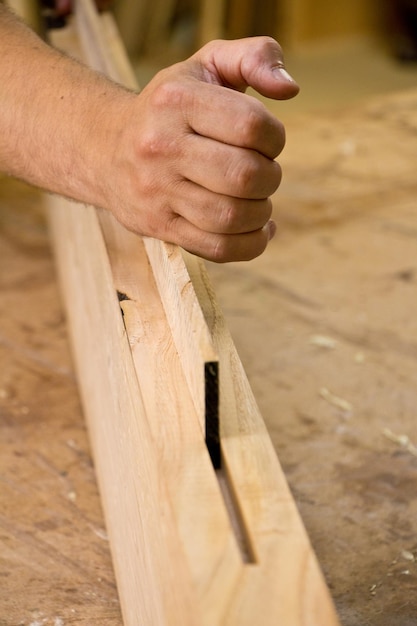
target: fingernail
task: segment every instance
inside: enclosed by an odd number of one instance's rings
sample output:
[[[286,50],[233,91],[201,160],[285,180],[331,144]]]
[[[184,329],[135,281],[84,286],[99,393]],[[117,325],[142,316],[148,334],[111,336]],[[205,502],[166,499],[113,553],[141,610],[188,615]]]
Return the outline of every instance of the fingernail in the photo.
[[[279,65],[280,66],[276,66],[272,69],[278,79],[283,79],[288,82],[292,83],[296,83],[296,82],[283,66]]]
[[[275,235],[277,229],[276,224],[273,220],[270,220],[267,225],[268,227],[268,237],[270,241]]]

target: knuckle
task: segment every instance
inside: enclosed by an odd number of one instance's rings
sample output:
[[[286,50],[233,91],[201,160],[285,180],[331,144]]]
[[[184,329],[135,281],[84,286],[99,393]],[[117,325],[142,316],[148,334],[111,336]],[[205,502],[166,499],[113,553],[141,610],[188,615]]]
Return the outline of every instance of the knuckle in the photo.
[[[183,152],[183,145],[179,138],[179,129],[178,124],[161,124],[160,119],[171,119],[173,111],[179,113],[187,110],[192,104],[192,94],[186,85],[177,80],[172,79],[162,81],[154,87],[149,96],[147,112],[141,124],[141,132],[135,134],[133,138],[136,154],[139,158],[146,159],[164,158],[177,159]]]
[[[240,219],[240,213],[237,207],[235,202],[231,199],[227,199],[220,208],[220,212],[219,225],[221,232],[228,233],[232,233],[237,231],[239,227]]]
[[[184,143],[178,140],[178,134],[175,132],[166,132],[162,131],[157,124],[149,126],[134,138],[134,148],[136,163],[142,167],[151,164],[154,169],[157,165],[163,168],[166,172],[175,170],[175,166],[182,157],[186,149]]]
[[[200,54],[204,56],[205,54],[209,57],[213,56],[218,51],[219,47],[223,45],[224,44],[224,40],[220,39],[211,39],[211,40],[204,44],[200,49]]]
[[[153,159],[164,154],[166,147],[166,140],[156,128],[150,128],[141,133],[139,137],[136,138],[135,147],[137,156],[141,159]]]
[[[280,184],[281,180],[281,169],[278,163],[274,161],[264,161],[260,158],[248,156],[231,166],[230,175],[230,183],[237,197],[250,199],[263,199],[269,197],[276,191]]]
[[[271,158],[277,157],[281,152],[285,145],[285,128],[282,122],[272,115],[262,103],[254,98],[249,103],[246,110],[239,118],[235,126],[237,134],[243,147],[255,149],[260,146],[264,147],[267,146],[266,154]]]
[[[256,185],[255,181],[257,180],[260,173],[260,166],[256,159],[251,158],[248,154],[245,158],[240,159],[229,165],[229,180],[238,197],[250,197],[255,189]]]
[[[264,36],[255,37],[252,43],[252,51],[251,58],[255,67],[262,64],[265,60],[265,58],[274,59],[282,59],[282,51],[281,47],[276,40],[272,37],[266,35]]]
[[[277,162],[273,162],[273,167],[272,174],[270,178],[270,187],[267,191],[266,197],[271,195],[277,190],[280,185],[282,178],[282,170],[280,166]]]
[[[252,225],[251,231],[253,231],[264,228],[267,223],[270,219],[273,211],[273,205],[272,201],[270,197],[266,198],[266,199],[256,202],[256,206],[255,219]]]
[[[242,115],[237,126],[237,130],[241,139],[242,143],[245,147],[251,147],[257,144],[259,137],[261,137],[266,124],[266,111],[261,104],[262,103],[253,102],[245,115]]]
[[[274,159],[281,153],[285,146],[286,138],[285,127],[280,121],[275,118],[273,118],[269,135],[271,146],[271,155]]]
[[[218,235],[212,241],[209,253],[205,255],[207,259],[217,263],[224,263],[234,261],[249,261],[261,255],[265,250],[268,244],[268,236],[263,228],[254,232],[243,235]]]
[[[264,231],[261,229],[247,236],[252,240],[247,242],[247,245],[243,247],[239,261],[240,260],[245,261],[249,261],[261,255],[265,250],[268,244],[268,239],[265,235]]]
[[[160,182],[157,176],[155,176],[151,169],[147,167],[141,168],[133,168],[130,174],[130,187],[133,191],[135,197],[147,200],[157,197],[157,194],[161,191]]]
[[[211,260],[217,263],[224,263],[232,259],[230,248],[229,237],[226,235],[220,235],[215,239],[210,256]]]
[[[258,52],[263,58],[266,54],[264,53],[276,55],[282,57],[282,49],[278,42],[274,38],[270,36],[265,35],[258,38]]]
[[[150,97],[150,104],[157,111],[169,109],[172,107],[182,106],[188,99],[188,90],[185,85],[184,82],[171,77],[161,81],[156,85],[154,87]]]
[[[247,233],[262,228],[270,218],[272,213],[273,208],[271,199],[267,198],[263,200],[245,200],[234,198],[224,198],[221,202],[217,213],[216,232],[226,234],[238,234]]]

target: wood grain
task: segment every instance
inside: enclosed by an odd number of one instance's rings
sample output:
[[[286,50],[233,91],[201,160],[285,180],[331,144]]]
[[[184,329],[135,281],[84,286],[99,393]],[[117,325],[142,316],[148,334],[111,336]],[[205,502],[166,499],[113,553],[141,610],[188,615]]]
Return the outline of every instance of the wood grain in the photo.
[[[100,490],[103,502],[125,624],[145,623],[170,624],[172,615],[178,615],[178,623],[198,624],[198,607],[194,605],[191,592],[192,582],[176,528],[170,496],[147,420],[117,297],[106,250],[94,208],[75,206],[62,198],[50,197],[50,219],[56,257],[68,313],[77,373],[92,445]]]

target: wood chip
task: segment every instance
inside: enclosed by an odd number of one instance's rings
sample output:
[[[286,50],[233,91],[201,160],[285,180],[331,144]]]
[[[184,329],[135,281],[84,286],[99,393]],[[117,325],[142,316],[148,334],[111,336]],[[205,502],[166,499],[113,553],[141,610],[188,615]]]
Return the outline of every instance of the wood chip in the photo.
[[[322,335],[312,335],[310,338],[309,343],[316,346],[326,349],[331,350],[335,348],[337,344],[336,340],[330,337]]]
[[[415,456],[417,456],[417,446],[411,442],[410,438],[405,434],[397,434],[393,433],[390,429],[384,428],[382,432],[385,437],[391,441],[395,443],[409,452]]]
[[[346,413],[351,413],[353,409],[352,404],[348,401],[330,392],[327,388],[324,387],[320,389],[319,394],[321,397],[334,406],[340,409]]]
[[[413,553],[412,552],[407,550],[403,550],[401,553],[402,558],[405,560],[414,562],[415,561],[415,557]]]
[[[71,491],[67,493],[67,497],[71,502],[75,502],[77,498],[77,494],[73,491]]]

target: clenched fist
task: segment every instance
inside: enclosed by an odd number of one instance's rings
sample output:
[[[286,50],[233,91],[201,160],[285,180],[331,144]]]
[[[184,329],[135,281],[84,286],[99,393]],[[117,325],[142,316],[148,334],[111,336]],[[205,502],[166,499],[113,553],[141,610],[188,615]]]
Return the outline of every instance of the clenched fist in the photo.
[[[270,197],[281,183],[281,169],[275,159],[283,149],[285,138],[284,127],[258,100],[244,93],[249,85],[264,96],[279,99],[290,98],[298,92],[298,87],[284,69],[280,47],[273,39],[261,37],[234,41],[213,41],[188,60],[160,72],[132,102],[113,156],[112,173],[107,178],[107,205],[119,220],[131,230],[175,243],[200,256],[215,261],[249,260],[262,253],[276,229],[270,219],[272,208]]]

